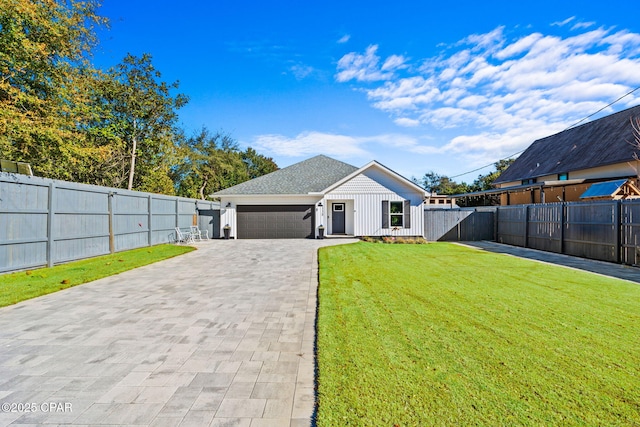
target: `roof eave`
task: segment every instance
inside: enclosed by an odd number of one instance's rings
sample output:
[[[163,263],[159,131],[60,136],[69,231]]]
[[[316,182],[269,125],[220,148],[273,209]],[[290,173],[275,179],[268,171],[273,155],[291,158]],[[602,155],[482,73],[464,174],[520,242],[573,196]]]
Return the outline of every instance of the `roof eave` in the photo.
[[[528,184],[523,184],[514,186],[498,188],[469,193],[464,193],[450,196],[456,198],[471,196],[476,196],[488,194],[498,194],[516,190],[524,190],[532,188],[555,187],[565,185],[572,185],[584,183],[587,179],[574,179],[570,180],[561,180],[545,181]]]
[[[282,193],[260,194],[254,194],[247,193],[243,194],[226,194],[213,196],[219,198],[238,198],[255,197],[259,198],[264,197],[283,197],[290,198],[299,197],[322,196],[322,194],[318,193],[302,193],[298,194],[288,193]]]

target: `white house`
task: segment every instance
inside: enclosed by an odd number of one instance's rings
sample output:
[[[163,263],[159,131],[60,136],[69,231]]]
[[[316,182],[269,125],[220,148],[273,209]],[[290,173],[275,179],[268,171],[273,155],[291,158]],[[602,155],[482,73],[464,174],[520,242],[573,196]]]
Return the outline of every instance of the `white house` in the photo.
[[[319,228],[323,226],[325,236],[422,236],[424,224],[423,215],[426,191],[419,186],[376,161],[359,168],[325,156],[320,155],[271,173],[212,194],[220,198],[221,212],[221,227],[228,225],[231,229],[231,236],[238,238],[313,238],[319,236]]]

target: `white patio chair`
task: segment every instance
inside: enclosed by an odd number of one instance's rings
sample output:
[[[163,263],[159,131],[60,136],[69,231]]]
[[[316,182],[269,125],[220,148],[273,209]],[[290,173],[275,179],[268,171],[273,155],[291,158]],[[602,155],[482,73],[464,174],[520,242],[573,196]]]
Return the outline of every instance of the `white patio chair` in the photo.
[[[182,231],[179,227],[175,227],[176,239],[176,243],[182,243],[186,244],[195,242],[194,241],[194,237],[191,232]]]
[[[209,240],[208,231],[209,230],[201,230],[196,226],[190,226],[190,233],[193,237],[195,241],[196,237],[198,240],[202,240],[202,235],[204,232],[205,238],[205,239]]]

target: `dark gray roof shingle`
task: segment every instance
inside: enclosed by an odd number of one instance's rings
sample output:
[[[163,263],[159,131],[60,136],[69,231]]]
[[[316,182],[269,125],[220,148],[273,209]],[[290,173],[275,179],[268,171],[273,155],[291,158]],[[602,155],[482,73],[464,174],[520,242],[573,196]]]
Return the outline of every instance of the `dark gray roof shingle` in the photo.
[[[256,195],[279,194],[307,194],[311,192],[319,192],[358,170],[356,167],[323,155],[319,155],[257,178],[214,193],[213,196],[234,195]]]
[[[640,106],[636,106],[574,128],[569,129],[554,135],[537,140],[497,179],[496,183],[516,181],[548,175],[558,174],[628,161],[632,161],[634,152],[638,150],[631,145],[634,139],[631,123],[632,118],[640,117]]]

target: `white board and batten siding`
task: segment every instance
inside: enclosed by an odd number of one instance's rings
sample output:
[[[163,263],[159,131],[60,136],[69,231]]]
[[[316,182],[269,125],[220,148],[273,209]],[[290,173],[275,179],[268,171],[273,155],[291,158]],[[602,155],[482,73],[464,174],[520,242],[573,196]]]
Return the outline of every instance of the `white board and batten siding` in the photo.
[[[329,202],[345,200],[353,200],[354,229],[353,234],[357,236],[383,236],[387,235],[404,236],[422,236],[424,228],[423,214],[424,204],[424,195],[400,180],[382,171],[370,168],[327,193],[324,198]],[[411,219],[409,228],[399,228],[395,231],[391,228],[382,228],[382,201],[405,201],[410,200],[410,211]]]

